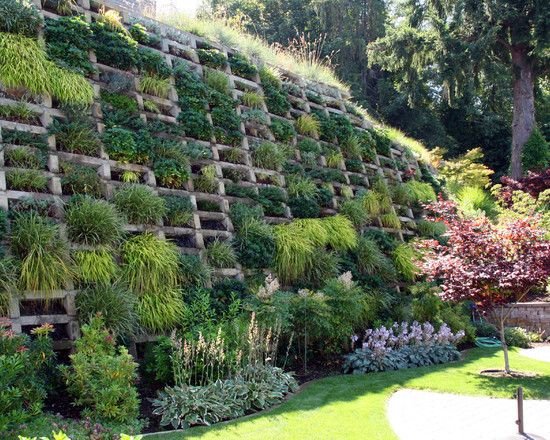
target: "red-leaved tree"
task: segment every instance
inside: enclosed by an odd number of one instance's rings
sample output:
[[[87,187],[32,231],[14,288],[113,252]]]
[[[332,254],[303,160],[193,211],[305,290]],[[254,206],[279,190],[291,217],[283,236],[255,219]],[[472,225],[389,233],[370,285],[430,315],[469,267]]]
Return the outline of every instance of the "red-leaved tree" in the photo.
[[[503,347],[506,372],[510,372],[508,352],[504,336],[505,325],[511,310],[505,305],[521,301],[530,290],[543,286],[550,275],[550,242],[544,239],[545,231],[538,227],[538,218],[528,217],[501,224],[495,224],[485,217],[463,218],[458,214],[456,205],[450,201],[440,200],[426,207],[432,214],[432,220],[444,222],[447,228],[447,240],[445,244],[432,240],[422,242],[424,257],[420,265],[422,271],[429,279],[440,283],[444,300],[455,301],[471,300],[484,312],[492,315],[499,324],[501,340]]]

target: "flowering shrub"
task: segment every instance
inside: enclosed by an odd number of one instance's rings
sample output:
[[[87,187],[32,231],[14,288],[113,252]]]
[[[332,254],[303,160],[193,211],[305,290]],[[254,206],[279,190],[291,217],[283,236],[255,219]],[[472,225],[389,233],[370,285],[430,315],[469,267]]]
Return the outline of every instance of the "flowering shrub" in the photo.
[[[460,331],[454,334],[446,324],[442,324],[438,331],[429,323],[420,324],[416,321],[411,324],[404,322],[400,324],[395,323],[389,328],[383,326],[378,329],[367,329],[362,339],[357,335],[352,335],[352,342],[355,347],[360,341],[361,347],[346,356],[343,368],[345,373],[352,373],[357,374],[377,371],[396,370],[448,362],[460,358],[455,345],[464,336],[464,332]]]

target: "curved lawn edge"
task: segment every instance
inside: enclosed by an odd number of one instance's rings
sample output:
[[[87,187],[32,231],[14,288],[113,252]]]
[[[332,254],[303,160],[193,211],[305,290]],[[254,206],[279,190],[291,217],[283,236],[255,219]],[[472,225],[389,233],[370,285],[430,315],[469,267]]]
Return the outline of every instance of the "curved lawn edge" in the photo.
[[[396,436],[391,429],[387,415],[387,403],[393,392],[405,388],[469,395],[511,398],[519,385],[523,386],[526,398],[550,399],[550,364],[521,356],[517,349],[511,351],[512,368],[536,372],[542,376],[530,379],[496,379],[480,376],[479,371],[489,368],[502,367],[502,352],[498,349],[485,349],[475,348],[467,352],[462,360],[452,363],[412,369],[362,375],[338,375],[312,381],[305,384],[284,402],[267,410],[207,427],[196,427],[185,430],[168,431],[146,434],[143,439],[180,440],[190,438],[213,439],[221,438],[228,439],[296,439],[363,438],[366,431],[373,440],[395,440]]]

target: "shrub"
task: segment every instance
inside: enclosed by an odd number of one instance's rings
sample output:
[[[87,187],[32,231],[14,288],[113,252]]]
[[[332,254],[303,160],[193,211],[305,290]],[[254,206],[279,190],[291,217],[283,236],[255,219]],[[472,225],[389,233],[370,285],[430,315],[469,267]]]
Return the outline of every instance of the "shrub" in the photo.
[[[548,168],[550,164],[550,146],[538,128],[535,128],[532,133],[527,142],[525,143],[522,154],[522,165],[525,171],[541,171]]]
[[[356,335],[352,340],[360,342],[361,347],[354,352],[345,356],[343,369],[345,374],[351,372],[355,374],[391,370],[396,370],[449,362],[461,358],[454,345],[465,335],[463,331],[453,334],[447,325],[443,324],[437,332],[430,323],[419,324],[415,322],[411,325],[404,322],[400,325],[396,323],[389,328],[381,327],[377,329],[368,329],[361,341]]]
[[[264,142],[253,150],[253,157],[254,165],[261,168],[276,170],[280,169],[286,161],[288,156],[288,152],[285,148],[271,142]]]
[[[241,222],[238,227],[234,240],[234,244],[239,261],[244,267],[251,268],[269,268],[272,262],[275,250],[275,243],[272,228],[261,220],[254,218],[250,218]]]
[[[159,79],[168,79],[172,72],[171,68],[168,65],[163,55],[152,49],[139,47],[138,50],[138,57],[137,61],[140,72],[145,73],[145,76],[151,76]]]
[[[130,223],[137,224],[155,224],[159,222],[166,213],[166,206],[164,200],[156,194],[151,188],[144,185],[134,184],[126,184],[116,191],[113,201],[119,211],[125,215]]]
[[[35,38],[43,23],[43,21],[39,11],[31,1],[25,0],[0,0],[0,32],[5,32],[23,35],[27,37]]]
[[[291,141],[295,135],[295,130],[293,125],[289,122],[285,120],[281,119],[273,118],[270,128],[274,136],[277,141],[287,143]]]
[[[179,273],[180,280],[183,287],[206,287],[211,277],[211,269],[207,264],[203,263],[199,257],[194,255],[190,255],[180,254],[179,263],[180,272]]]
[[[320,206],[316,198],[305,197],[301,196],[291,196],[288,201],[288,205],[291,211],[293,217],[298,218],[315,218],[320,216],[321,210]]]
[[[218,142],[224,144],[234,146],[240,146],[243,135],[240,131],[241,118],[232,107],[223,106],[214,108],[211,112],[212,122],[214,126],[214,134]]]
[[[138,89],[139,92],[159,97],[164,99],[168,99],[170,88],[170,82],[168,78],[162,78],[158,76],[152,75],[146,75],[141,77],[140,77]]]
[[[144,233],[133,237],[126,241],[122,247],[122,265],[123,278],[127,284],[131,291],[139,294],[148,293],[154,294],[175,288],[178,283],[179,257],[179,253],[175,245],[166,240],[161,239],[154,236],[150,233]]]
[[[72,278],[72,274],[67,246],[59,237],[59,231],[57,226],[46,219],[32,212],[28,214],[19,214],[12,224],[10,242],[12,251],[21,261],[19,285],[21,290],[41,291],[47,293],[63,288],[68,281]]]
[[[189,161],[184,156],[177,159],[169,158],[160,158],[155,160],[153,170],[160,186],[163,186],[169,188],[180,188],[190,179],[190,168]]]
[[[520,327],[509,327],[505,329],[505,336],[506,344],[511,347],[530,348],[531,346],[531,337],[528,331]]]
[[[166,212],[164,216],[165,223],[168,225],[178,227],[185,227],[192,226],[193,222],[193,206],[190,199],[188,197],[172,196],[163,196],[166,207]]]
[[[117,272],[117,267],[114,261],[113,256],[109,250],[105,249],[97,249],[93,250],[78,250],[73,252],[73,258],[75,266],[75,275],[80,281],[87,284],[91,283],[95,283],[107,285],[113,280]]]
[[[374,141],[375,145],[376,153],[390,157],[391,139],[387,135],[384,130],[374,128],[369,130],[369,132]]]
[[[82,325],[82,338],[75,340],[75,353],[70,355],[71,365],[61,368],[69,392],[75,400],[76,404],[84,407],[83,414],[95,420],[100,420],[120,422],[127,422],[137,417],[139,406],[138,393],[133,385],[137,377],[137,365],[124,346],[117,349],[113,338],[105,328],[101,318],[93,317],[88,324]]]
[[[64,174],[61,179],[62,188],[65,194],[81,194],[96,197],[102,197],[102,182],[95,169],[90,167],[66,162],[67,163],[62,163],[61,167]]]
[[[197,49],[197,54],[199,58],[201,64],[205,65],[214,69],[224,69],[227,64],[227,57],[223,53],[216,49]]]
[[[146,45],[149,44],[149,35],[147,31],[147,29],[143,24],[139,23],[135,23],[130,26],[128,30],[133,39],[137,41],[138,43]]]
[[[102,137],[102,140],[106,151],[109,155],[111,159],[124,163],[133,162],[141,163],[144,161],[139,156],[137,143],[134,135],[132,131],[118,127],[107,128]]]
[[[9,188],[13,190],[35,192],[47,192],[48,178],[36,170],[9,170],[6,174],[6,181]]]
[[[89,51],[93,46],[93,35],[89,24],[85,21],[83,16],[72,16],[70,17],[61,17],[57,19],[47,18],[46,23],[45,30],[46,50],[49,58],[55,61],[60,67],[64,67],[82,74],[90,74],[95,72],[95,68],[90,61],[89,56]]]
[[[56,120],[48,127],[49,133],[56,135],[56,145],[62,150],[70,153],[81,154],[91,156],[98,156],[101,145],[99,137],[89,121],[80,118],[72,121],[62,121]]]
[[[32,330],[33,339],[25,335],[17,335],[4,323],[0,323],[0,368],[2,372],[0,376],[0,432],[5,434],[11,429],[26,422],[32,417],[40,416],[47,392],[47,380],[52,374],[52,362],[55,356],[49,334],[52,330],[52,325],[46,324]]]
[[[94,35],[94,49],[99,63],[106,64],[122,70],[130,70],[138,64],[137,42],[128,35],[122,32],[113,31],[107,24],[101,21],[96,21],[90,25]]]
[[[63,103],[70,103],[78,105],[87,105],[93,102],[93,88],[83,76],[60,68],[47,58],[44,50],[38,41],[14,34],[0,33],[0,80],[5,87],[12,88],[23,87],[33,94],[38,95],[47,93]]]
[[[295,125],[297,131],[301,134],[307,136],[317,137],[319,134],[320,126],[319,122],[314,115],[303,114],[296,120]]]
[[[213,134],[213,128],[205,113],[204,109],[199,110],[184,107],[184,109],[178,115],[178,121],[182,126],[186,135],[187,136],[206,141],[210,141]]]
[[[229,268],[234,267],[237,260],[235,253],[230,243],[216,239],[206,247],[205,255],[206,259],[211,266],[217,268]]]
[[[253,79],[258,72],[257,67],[250,62],[244,55],[237,53],[230,55],[229,62],[230,66],[233,74],[249,79]]]
[[[265,96],[268,109],[271,113],[281,116],[285,116],[287,114],[291,107],[286,94],[281,89],[281,85],[280,81],[269,68],[263,67],[259,72]]]
[[[246,111],[242,113],[241,118],[245,123],[249,127],[260,129],[268,125],[267,115],[261,110],[256,109],[246,110]]]
[[[260,109],[263,107],[264,101],[264,97],[258,93],[257,92],[247,91],[241,96],[241,100],[242,104],[253,109]]]
[[[476,337],[488,337],[499,338],[499,331],[496,326],[486,321],[479,320],[481,321],[474,321],[475,333]]]

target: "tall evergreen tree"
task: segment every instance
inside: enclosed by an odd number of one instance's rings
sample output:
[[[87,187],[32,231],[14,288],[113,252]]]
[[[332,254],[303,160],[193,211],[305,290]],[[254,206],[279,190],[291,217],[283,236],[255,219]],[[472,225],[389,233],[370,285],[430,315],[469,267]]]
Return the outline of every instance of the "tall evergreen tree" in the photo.
[[[494,80],[498,85],[505,78],[511,82],[512,113],[511,172],[513,178],[519,178],[522,173],[522,155],[523,147],[535,128],[535,85],[538,77],[543,77],[548,71],[548,49],[550,22],[550,9],[544,0],[408,0],[394,29],[388,28],[387,35],[368,45],[369,62],[393,73],[399,90],[407,95],[411,103],[423,102],[432,94],[437,94],[451,104],[466,93],[487,95],[487,88]],[[474,100],[471,104],[478,105],[480,101]]]

